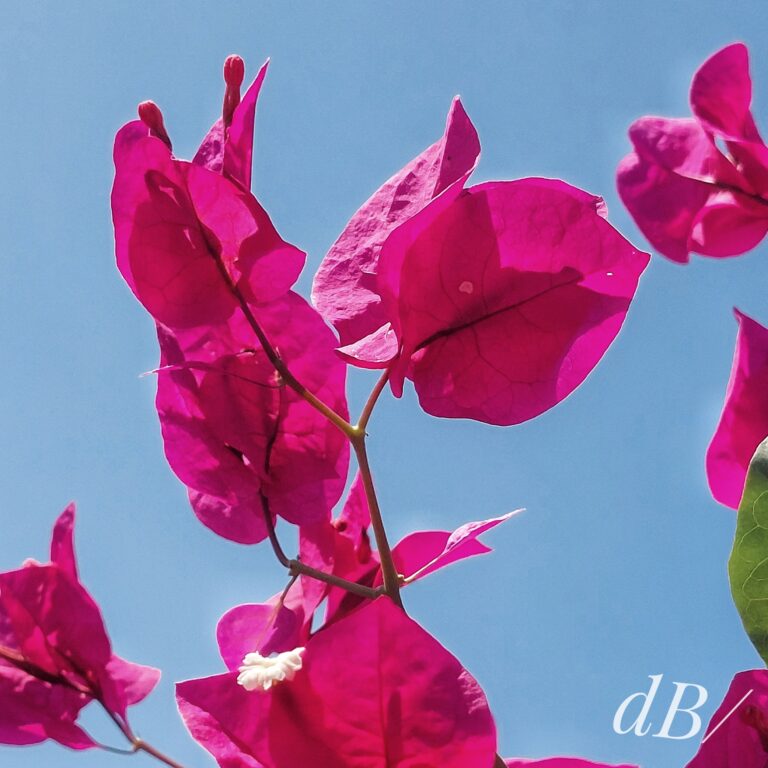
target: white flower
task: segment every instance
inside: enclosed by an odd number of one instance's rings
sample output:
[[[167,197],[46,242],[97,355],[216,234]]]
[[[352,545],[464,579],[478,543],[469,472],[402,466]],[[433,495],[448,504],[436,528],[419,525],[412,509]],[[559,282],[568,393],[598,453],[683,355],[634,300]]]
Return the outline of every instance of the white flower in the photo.
[[[280,654],[266,658],[257,652],[247,654],[238,670],[237,683],[249,691],[259,690],[267,691],[276,683],[293,679],[295,675],[302,667],[302,655],[305,649],[303,646]]]

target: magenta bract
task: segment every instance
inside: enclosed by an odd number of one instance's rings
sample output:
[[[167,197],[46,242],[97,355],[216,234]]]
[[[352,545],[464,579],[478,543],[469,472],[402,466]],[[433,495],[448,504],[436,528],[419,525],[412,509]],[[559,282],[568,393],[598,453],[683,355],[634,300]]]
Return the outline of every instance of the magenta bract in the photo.
[[[290,650],[306,644],[309,636],[309,622],[311,614],[305,618],[303,610],[303,596],[299,587],[293,586],[286,605],[279,605],[279,594],[266,604],[246,604],[235,607],[222,616],[217,627],[217,640],[224,663],[232,671],[236,671],[247,653],[257,651],[265,656]],[[289,605],[295,605],[297,609],[292,609]]]
[[[764,768],[768,759],[768,671],[764,669],[737,673],[722,703],[711,719],[699,750],[685,768]]]
[[[720,420],[709,447],[706,461],[707,475],[711,491],[717,501],[734,509],[738,508],[744,488],[749,464],[758,446],[768,435],[768,330],[746,315],[736,310],[735,314],[739,325],[733,364]]]
[[[293,523],[307,525],[329,519],[331,509],[344,490],[350,449],[344,435],[295,392],[283,385],[243,315],[238,311],[224,324],[173,333],[161,327],[159,333],[162,354],[158,385],[157,405],[168,462],[189,489],[193,508],[201,521],[221,536],[243,543],[255,543],[267,537],[265,515],[279,516]],[[334,354],[336,339],[315,310],[296,294],[291,293],[253,310],[258,321],[293,373],[315,394],[344,417],[347,413],[345,390],[346,365]]]
[[[235,283],[250,302],[266,302],[286,292],[297,278],[304,261],[304,253],[281,240],[264,210],[248,191],[207,168],[173,159],[167,146],[139,120],[126,125],[115,138],[115,175],[112,202],[118,268],[138,299],[157,321],[176,329],[226,321],[238,305],[228,282]]]
[[[478,540],[479,536],[511,518],[523,510],[518,510],[496,518],[480,521],[467,523],[452,532],[442,531],[417,531],[403,538],[393,549],[393,556],[398,570],[410,581],[418,580],[442,568],[469,557],[490,553],[492,549]]]
[[[757,245],[768,231],[768,150],[759,135],[750,111],[751,86],[747,48],[741,43],[725,47],[705,62],[693,78],[690,97],[694,119],[641,118],[632,125],[629,132],[634,150],[619,165],[617,180],[619,193],[638,226],[656,249],[675,262],[687,262],[690,252],[716,257],[739,255]],[[720,151],[715,141],[724,141],[730,156]]]
[[[302,667],[292,681],[278,684],[268,692],[248,692],[238,685],[234,673],[181,683],[176,687],[179,706],[190,733],[215,757],[222,768],[238,765],[253,768],[291,768],[307,764],[319,768],[404,768],[417,765],[438,765],[442,768],[489,768],[493,763],[496,745],[495,727],[484,696],[476,682],[441,645],[383,596],[316,634],[308,641]]]
[[[620,765],[600,763],[584,759],[568,757],[555,757],[557,758],[533,759],[509,759],[505,760],[507,768],[637,768],[637,766],[632,766],[624,764]]]
[[[370,517],[360,477],[356,475],[341,513],[334,521],[301,528],[301,560],[318,569],[366,586],[378,586],[383,583],[378,553],[371,548],[368,530]],[[460,560],[489,553],[492,549],[479,540],[480,536],[523,510],[518,510],[496,518],[467,523],[452,531],[416,531],[406,536],[392,548],[393,561],[398,572],[410,583],[414,582]],[[317,583],[308,578],[303,590],[302,617],[310,616],[323,598],[327,596],[326,623],[331,623],[358,607],[364,599],[336,586],[326,587],[321,595],[317,595]]]
[[[303,526],[300,531],[300,557],[302,561],[318,569],[366,586],[372,586],[379,570],[379,554],[372,549],[369,532],[370,514],[360,473],[355,476],[341,511],[336,519],[312,526]],[[322,599],[326,598],[325,622],[331,622],[361,604],[362,598],[336,586],[325,586],[319,600],[317,594],[319,583],[308,577],[302,584],[302,590],[313,612]],[[309,608],[305,603],[304,614],[309,615]]]
[[[263,208],[248,190],[250,184],[253,124],[256,100],[267,69],[265,64],[243,100],[239,101],[242,61],[237,66],[224,68],[229,75],[223,118],[214,125],[204,141],[193,163],[174,159],[158,107],[148,102],[139,110],[143,120],[128,123],[117,134],[114,147],[115,177],[112,194],[112,205],[118,268],[138,299],[158,322],[175,329],[225,322],[238,305],[230,284],[235,284],[248,302],[263,303],[283,295],[295,282],[303,266],[306,254],[281,239]]]
[[[346,417],[345,366],[333,351],[338,342],[317,313],[289,289],[301,270],[305,254],[282,240],[249,189],[255,104],[267,69],[264,65],[241,102],[239,94],[245,68],[239,57],[230,57],[225,64],[226,89],[222,117],[210,130],[192,163],[176,160],[158,108],[149,102],[139,107],[142,120],[127,124],[116,136],[113,202],[118,266],[132,290],[157,321],[161,355],[157,403],[168,461],[188,489],[196,515],[217,534],[241,543],[255,543],[267,536],[267,520],[277,516],[305,526],[328,518],[342,491],[347,472],[348,446],[342,433],[283,383],[263,349],[254,319],[299,380],[342,417]]]
[[[392,390],[399,396],[405,376],[413,380],[422,408],[436,416],[471,418],[499,425],[516,424],[550,409],[574,390],[595,366],[619,331],[649,256],[637,250],[606,222],[601,200],[564,183],[546,179],[526,179],[510,182],[489,182],[461,192],[452,201],[450,191],[401,226],[387,239],[379,263],[379,288],[401,347],[391,375]]]
[[[723,140],[736,163],[753,189],[761,194],[768,193],[768,149],[763,142],[751,113],[752,85],[749,70],[749,56],[747,47],[740,42],[726,47],[709,58],[696,73],[691,86],[690,99],[692,111],[705,129],[715,137]]]
[[[353,344],[377,330],[389,320],[381,306],[376,280],[377,265],[382,246],[387,237],[397,226],[416,214],[435,197],[457,182],[462,185],[476,165],[481,150],[477,134],[458,97],[450,108],[443,137],[415,158],[382,186],[354,215],[325,257],[315,277],[312,294],[313,301],[323,315],[338,331],[342,345]]]
[[[129,706],[144,699],[157,683],[160,674],[158,670],[125,661],[113,654],[99,609],[78,580],[73,545],[74,506],[69,506],[59,518],[54,528],[51,550],[52,563],[44,565],[29,563],[15,571],[0,573],[0,743],[33,744],[50,738],[76,750],[97,746],[76,723],[79,711],[94,699],[117,717],[123,719]]]
[[[390,368],[392,391],[399,397],[406,377],[413,379],[423,409],[436,416],[471,418],[499,425],[516,424],[544,412],[568,395],[589,373],[619,330],[648,257],[632,248],[605,220],[602,200],[558,181],[541,179],[489,183],[463,190],[479,154],[477,135],[457,101],[453,104],[444,138],[388,182],[358,211],[321,266],[313,288],[313,300],[327,319],[335,324],[341,335],[340,355],[357,367]],[[433,157],[452,160],[449,174]]]

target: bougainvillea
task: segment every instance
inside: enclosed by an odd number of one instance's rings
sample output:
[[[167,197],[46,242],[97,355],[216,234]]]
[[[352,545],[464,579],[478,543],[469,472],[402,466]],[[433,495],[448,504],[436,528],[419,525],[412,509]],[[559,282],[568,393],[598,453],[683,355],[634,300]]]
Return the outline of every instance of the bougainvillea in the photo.
[[[248,691],[237,681],[240,661],[225,675],[178,684],[179,707],[190,731],[223,765],[291,767],[302,764],[328,768],[376,765],[386,766],[437,765],[458,767],[492,765],[496,748],[495,726],[482,690],[457,660],[384,595],[313,635],[307,642],[300,671],[289,684],[278,684],[264,691]],[[245,656],[248,647],[238,643],[234,649],[226,644],[221,649],[223,658]]]
[[[742,495],[749,463],[762,440],[768,435],[768,330],[751,318],[736,310],[736,316],[739,326],[732,370],[721,417],[707,454],[707,473],[711,490],[716,499],[727,506],[737,508]]]
[[[268,539],[293,578],[281,596],[231,610],[219,623],[218,638],[230,674],[179,685],[180,706],[191,731],[223,765],[290,766],[310,761],[315,765],[489,765],[495,762],[495,728],[481,691],[457,661],[402,612],[401,587],[459,559],[489,551],[476,537],[509,517],[503,516],[448,532],[417,532],[389,548],[365,450],[365,430],[377,399],[388,382],[399,397],[406,377],[413,380],[423,408],[436,416],[465,417],[502,425],[525,421],[556,405],[584,380],[619,331],[648,258],[611,228],[601,199],[556,180],[528,179],[464,187],[480,156],[478,135],[458,98],[451,106],[444,135],[381,187],[354,216],[320,265],[312,293],[315,305],[340,334],[337,341],[314,309],[290,292],[304,255],[281,240],[248,188],[253,114],[265,67],[240,103],[243,63],[233,56],[226,61],[224,110],[192,163],[177,160],[157,106],[145,104],[116,138],[113,200],[118,266],[134,292],[157,322],[161,350],[157,403],[168,462],[187,487],[195,514],[216,533],[246,544]],[[344,395],[345,363],[384,371],[357,423],[350,422]],[[277,517],[300,526],[298,558],[283,553],[274,524]],[[352,446],[360,469],[340,516],[330,514],[346,482],[348,446]],[[320,627],[314,613],[325,600],[325,623]],[[366,693],[349,703],[351,689]],[[417,726],[417,712],[432,713]]]
[[[489,183],[463,188],[480,151],[477,136],[459,102],[454,103],[443,139],[420,155],[377,191],[357,213],[321,265],[313,289],[313,300],[340,332],[344,345],[340,350],[352,364],[370,368],[388,368],[393,392],[401,396],[405,377],[413,379],[423,409],[436,416],[470,418],[501,425],[517,424],[548,410],[573,391],[591,371],[618,332],[648,260],[606,222],[603,200],[556,180],[536,179]],[[436,160],[445,156],[451,147],[449,170]],[[356,232],[366,233],[362,243],[352,239]],[[384,206],[397,212],[383,217]]]
[[[532,179],[464,187],[480,156],[478,136],[459,100],[453,101],[444,136],[393,177],[358,211],[321,264],[313,289],[314,303],[340,334],[338,341],[315,310],[290,291],[304,255],[281,239],[248,188],[251,142],[245,135],[265,73],[264,67],[241,103],[242,62],[232,56],[226,63],[224,110],[192,164],[176,159],[158,108],[145,103],[116,139],[113,202],[118,265],[129,286],[157,322],[161,353],[157,403],[168,462],[187,487],[195,514],[216,533],[244,544],[268,539],[293,578],[285,591],[266,602],[239,606],[222,617],[217,634],[229,674],[179,684],[179,704],[190,731],[224,765],[256,766],[489,765],[497,761],[494,724],[481,690],[461,664],[403,613],[400,588],[457,560],[489,551],[476,537],[510,516],[469,524],[453,532],[417,532],[389,548],[365,450],[365,430],[375,403],[388,381],[398,397],[410,377],[426,412],[505,425],[525,421],[554,406],[582,382],[617,335],[648,259],[609,226],[601,199],[556,180]],[[385,369],[357,423],[350,422],[344,393],[346,365]],[[277,517],[299,526],[299,557],[287,558],[274,528]],[[346,482],[349,445],[358,459],[359,472],[340,517],[330,517]],[[325,600],[325,623],[314,615]]]
[[[221,536],[243,543],[255,543],[267,537],[265,517],[279,515],[292,523],[308,525],[326,519],[344,489],[350,448],[344,435],[298,393],[281,385],[278,373],[254,337],[252,327],[238,312],[218,326],[174,332],[162,326],[157,327],[161,350],[157,403],[168,462],[189,489],[192,505],[199,519]],[[345,365],[334,352],[335,338],[316,312],[293,291],[252,311],[293,372],[340,415],[346,418]]]
[[[739,43],[724,48],[706,61],[694,76],[690,93],[693,118],[643,117],[631,126],[629,133],[634,149],[622,162],[618,171],[618,189],[622,199],[645,236],[660,253],[677,262],[687,262],[691,252],[714,257],[732,256],[744,253],[759,243],[768,231],[768,149],[761,138],[750,111],[752,91],[746,46]]]
[[[625,765],[619,765],[611,766],[607,764],[594,762],[577,758],[564,758],[560,757],[541,760],[513,759],[505,761],[507,768],[615,768],[633,768],[633,766]]]
[[[660,253],[675,261],[686,262],[691,251],[710,256],[728,256],[741,254],[757,245],[768,231],[768,148],[761,138],[751,112],[752,90],[747,47],[737,42],[713,54],[694,75],[689,96],[694,118],[678,119],[645,116],[631,125],[629,133],[635,150],[620,163],[617,180],[620,195],[641,230]],[[733,509],[739,505],[749,463],[759,443],[768,435],[768,400],[764,394],[768,380],[768,332],[753,319],[736,310],[739,328],[732,370],[721,418],[707,454],[707,475],[714,498]]]
[[[621,197],[643,233],[663,255],[675,261],[687,262],[690,252],[716,257],[741,254],[758,244],[768,231],[768,149],[760,136],[750,110],[752,91],[746,45],[735,43],[712,55],[693,77],[690,98],[694,119],[642,118],[629,128],[634,150],[618,167],[618,186]],[[765,535],[768,505],[768,330],[739,310],[735,310],[739,330],[723,410],[705,461],[711,493],[720,503],[738,510],[736,533],[729,565],[731,592],[747,633],[763,659],[768,659],[768,616],[766,612],[765,565],[768,560],[768,539]],[[754,670],[736,674],[727,695],[715,713],[688,768],[764,768],[768,756],[768,671]]]
[[[744,671],[736,675],[723,701],[713,716],[702,740],[702,744],[698,752],[686,768],[763,768],[768,760],[768,670]]]
[[[466,186],[481,154],[477,132],[458,98],[451,105],[443,136],[382,185],[352,218],[320,264],[309,304],[294,291],[306,254],[282,238],[250,188],[254,119],[268,65],[263,66],[241,100],[244,63],[234,55],[225,61],[223,110],[191,161],[177,159],[159,107],[147,101],[115,137],[112,205],[118,270],[156,324],[159,347],[156,403],[167,461],[186,487],[194,514],[216,534],[244,545],[268,540],[289,581],[281,593],[230,609],[215,630],[226,672],[177,684],[177,702],[188,731],[225,768],[418,768],[612,768],[576,757],[502,759],[497,753],[497,724],[480,685],[456,657],[404,610],[408,585],[457,562],[491,551],[479,538],[514,516],[515,511],[466,524],[454,531],[414,531],[390,546],[367,454],[367,429],[378,400],[388,386],[397,398],[411,379],[424,412],[512,426],[553,408],[585,380],[618,334],[650,256],[636,249],[609,224],[603,199],[554,179],[530,178]],[[684,262],[691,251],[713,256],[741,254],[768,232],[768,154],[750,114],[751,89],[745,47],[733,44],[712,57],[696,74],[690,93],[694,119],[642,118],[629,130],[635,151],[619,167],[619,192],[649,241],[667,257]],[[72,541],[75,509],[69,507],[55,524],[49,564],[31,563],[0,576],[0,741],[20,745],[52,739],[72,748],[102,747],[76,723],[81,708],[96,700],[118,726],[131,747],[175,768],[181,766],[132,733],[126,711],[152,691],[160,673],[114,656],[98,608],[78,580]],[[739,510],[739,533],[730,565],[734,599],[761,654],[768,630],[745,568],[766,562],[763,537],[768,477],[751,457],[768,432],[768,331],[739,312],[739,338],[725,408],[707,461],[714,496]],[[705,735],[691,768],[763,768],[768,754],[768,672],[739,673]],[[345,392],[349,366],[381,371],[357,420],[351,420]],[[298,554],[289,558],[277,534],[287,523],[296,526]],[[358,467],[340,511],[333,513],[347,486],[351,453]]]
[[[0,573],[0,742],[14,745],[35,744],[50,738],[76,750],[99,746],[76,722],[81,709],[93,701],[98,702],[122,728],[127,729],[127,708],[145,699],[161,676],[158,670],[128,662],[114,654],[98,607],[78,579],[73,540],[75,509],[71,504],[55,522],[51,546],[51,562],[46,564],[28,561],[19,569]]]

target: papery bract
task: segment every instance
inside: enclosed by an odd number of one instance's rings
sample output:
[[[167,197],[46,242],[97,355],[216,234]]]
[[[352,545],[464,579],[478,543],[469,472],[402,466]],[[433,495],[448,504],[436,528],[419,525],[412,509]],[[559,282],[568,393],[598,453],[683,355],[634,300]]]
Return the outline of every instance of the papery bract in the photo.
[[[76,750],[97,746],[76,723],[79,710],[95,699],[115,716],[124,719],[129,706],[144,699],[159,680],[159,671],[125,661],[113,654],[99,609],[77,578],[73,544],[74,507],[70,506],[60,516],[54,528],[51,549],[52,563],[44,565],[29,563],[15,571],[0,573],[0,742],[14,744],[33,744],[51,738]]]
[[[404,577],[404,587],[460,560],[489,553],[493,550],[477,538],[522,510],[518,510],[496,518],[464,524],[452,532],[438,530],[416,531],[406,536],[392,547],[392,556],[396,571]],[[383,581],[378,552],[371,552],[366,540],[361,550],[351,557],[348,549],[341,541],[341,534],[337,533],[334,557],[331,561],[334,575],[368,586],[381,586]],[[337,620],[360,605],[363,599],[338,587],[328,589],[326,623]]]
[[[629,135],[635,150],[620,163],[617,176],[618,190],[624,203],[651,244],[667,257],[681,263],[686,262],[691,249],[711,255],[725,255],[730,248],[730,240],[724,245],[720,242],[723,229],[711,214],[710,203],[722,211],[727,207],[741,212],[740,203],[748,204],[749,198],[745,195],[734,196],[742,189],[749,189],[746,181],[719,150],[704,129],[694,119],[674,119],[643,117],[630,126]],[[721,198],[719,204],[716,196],[722,191],[720,185],[733,190],[728,201]]]
[[[449,112],[443,137],[415,158],[377,190],[353,216],[322,262],[314,280],[312,295],[313,301],[326,319],[336,327],[343,345],[353,344],[381,327],[388,320],[381,307],[376,281],[376,273],[380,251],[388,235],[400,224],[406,221],[451,185],[464,182],[476,165],[480,150],[477,134],[458,97],[453,103]]]
[[[334,529],[343,540],[349,543],[358,561],[366,562],[370,555],[370,539],[368,533],[371,523],[371,517],[362,476],[358,471],[353,480],[348,495],[341,512],[333,524]]]
[[[217,149],[211,133],[194,164],[173,158],[169,144],[151,126],[140,120],[126,124],[116,135],[114,151],[115,179],[111,195],[118,267],[137,298],[157,321],[172,328],[184,328],[226,321],[239,303],[232,290],[234,285],[248,302],[260,303],[279,297],[293,285],[303,266],[305,254],[281,239],[261,205],[249,192],[253,115],[256,97],[265,73],[264,68],[243,101],[234,111],[231,124]],[[162,119],[153,104],[154,122]]]
[[[118,268],[136,297],[155,318],[172,326],[184,326],[226,319],[234,309],[235,302],[217,266],[216,259],[205,238],[187,190],[182,170],[171,156],[169,148],[139,120],[125,125],[116,135],[114,153],[116,172],[112,195],[112,207]]]
[[[707,453],[706,467],[710,488],[715,499],[724,505],[737,509],[741,499],[749,463],[761,441],[768,436],[768,330],[746,315],[735,310],[739,328],[731,373],[721,417]]]
[[[328,591],[328,585],[308,577],[302,577],[284,594],[277,594],[265,603],[239,605],[224,614],[217,625],[217,640],[223,661],[230,671],[236,671],[247,653],[256,651],[266,656],[291,650],[307,643],[311,633],[315,612]],[[326,572],[333,571],[331,565]]]
[[[300,557],[302,561],[320,570],[359,584],[370,587],[374,582],[380,564],[378,553],[372,549],[369,535],[370,515],[362,478],[358,471],[353,481],[341,511],[335,520],[300,528]],[[330,622],[361,604],[364,599],[338,586],[324,585],[320,599],[326,598],[325,622]],[[305,596],[305,616],[308,612],[307,604],[313,609],[319,604],[317,583],[308,578],[302,589]],[[314,597],[314,601],[306,599],[307,595]]]
[[[557,758],[533,759],[509,759],[505,760],[506,768],[637,768],[637,766],[632,766],[625,764],[620,765],[601,763],[579,758],[567,757],[555,757]]]
[[[768,193],[768,149],[761,138],[751,112],[752,86],[749,70],[749,54],[746,46],[741,43],[735,43],[722,49],[708,59],[694,76],[691,87],[690,98],[692,111],[704,128],[714,136],[723,140],[737,165],[754,189],[762,194]]]
[[[55,522],[51,538],[50,555],[51,562],[56,564],[61,570],[68,574],[74,579],[78,578],[76,558],[74,544],[75,504],[69,504]]]
[[[596,364],[618,330],[646,261],[603,220],[604,208],[599,199],[554,180],[495,182],[461,191],[480,153],[478,140],[458,101],[454,103],[444,138],[384,186],[357,213],[322,264],[313,288],[313,301],[340,331],[342,356],[357,366],[372,368],[392,367],[391,388],[399,396],[405,375],[413,378],[422,407],[432,415],[473,418],[495,424],[515,424],[547,410],[572,391]],[[436,165],[432,155],[453,160],[450,175]],[[405,200],[400,187],[407,181]],[[599,274],[613,278],[611,286]]]
[[[525,179],[512,182],[490,182],[462,191],[450,190],[392,233],[383,247],[379,265],[379,290],[402,349],[391,374],[392,390],[400,396],[405,375],[413,379],[421,406],[432,415],[471,418],[501,426],[526,421],[555,405],[577,387],[595,366],[619,331],[649,256],[636,250],[605,220],[602,200],[561,182],[547,179]]]
[[[694,76],[690,95],[694,119],[641,118],[632,125],[629,133],[635,150],[620,163],[617,178],[619,193],[638,226],[655,248],[673,261],[688,262],[690,252],[716,257],[739,255],[756,246],[768,231],[768,150],[760,137],[750,112],[751,92],[747,48],[740,43],[726,47],[709,58]],[[731,156],[727,158],[716,145],[717,140],[724,141]]]
[[[91,701],[84,695],[64,686],[41,681],[21,670],[0,662],[0,743],[18,746],[36,744],[51,739],[73,749],[87,749],[95,746],[90,736],[75,724],[80,710]]]
[[[696,756],[688,763],[686,768],[764,768],[768,759],[768,670],[743,671],[735,676],[722,703],[712,717]]]
[[[206,168],[173,159],[163,141],[150,135],[146,126],[138,120],[125,126],[117,135],[115,145],[116,173],[112,199],[118,268],[136,296],[157,321],[175,329],[226,321],[238,305],[229,282],[237,286],[248,300],[255,302],[269,301],[287,291],[295,281],[303,265],[304,253],[281,240],[262,207],[247,191]]]
[[[370,587],[382,585],[382,576],[378,552],[371,550],[368,530],[370,515],[361,478],[358,473],[353,482],[341,513],[334,521],[302,528],[302,561],[318,569],[355,583]],[[396,569],[405,579],[405,584],[411,583],[462,559],[490,553],[492,549],[480,541],[478,537],[522,511],[517,510],[502,516],[482,521],[468,522],[452,532],[438,530],[416,531],[406,536],[392,547],[392,556]],[[316,600],[308,599],[304,588],[302,616],[309,616],[323,598],[327,596],[326,623],[337,620],[361,604],[365,599],[336,586],[326,586],[319,598],[315,589],[312,593]]]
[[[267,537],[265,514],[277,515],[296,524],[311,524],[328,518],[345,485],[349,451],[345,436],[293,390],[283,385],[244,316],[238,311],[225,323],[206,329],[175,332],[161,328],[159,334],[162,352],[157,401],[167,459],[179,478],[189,487],[193,508],[203,523],[222,536],[243,543],[255,543]],[[289,368],[312,392],[343,416],[347,414],[345,391],[345,365],[333,352],[337,340],[314,309],[297,295],[292,293],[254,310],[254,315]]]
[[[246,654],[257,651],[267,656],[273,653],[280,653],[298,647],[308,640],[308,632],[304,635],[303,611],[297,611],[278,603],[279,595],[269,602],[261,604],[244,604],[231,609],[222,617],[217,626],[217,639],[222,657],[227,667],[232,671],[237,670]]]
[[[493,764],[496,744],[495,728],[485,697],[475,681],[445,649],[386,598],[380,598],[311,637],[303,656],[303,667],[291,682],[280,683],[268,692],[245,692],[236,682],[236,672],[178,684],[177,690],[179,706],[190,733],[213,754],[222,768],[293,768],[302,764],[322,768],[407,768],[419,765],[438,765],[442,768],[488,768]]]
[[[483,521],[466,523],[453,532],[443,531],[417,531],[403,538],[393,549],[393,555],[398,571],[404,575],[409,582],[422,578],[444,567],[466,558],[489,553],[492,549],[478,540],[479,536],[498,525],[506,521],[522,510],[518,510],[502,516]]]

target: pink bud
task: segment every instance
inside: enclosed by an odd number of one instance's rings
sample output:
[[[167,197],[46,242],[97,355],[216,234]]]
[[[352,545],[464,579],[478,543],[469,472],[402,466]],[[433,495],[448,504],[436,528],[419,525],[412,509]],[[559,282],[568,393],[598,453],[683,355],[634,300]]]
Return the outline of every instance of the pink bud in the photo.
[[[144,101],[138,105],[138,115],[140,119],[150,130],[151,134],[161,140],[172,150],[172,145],[164,124],[162,113],[157,105],[151,101]]]
[[[243,59],[236,55],[229,55],[225,61],[224,66],[224,77],[225,81],[228,85],[240,88],[244,79],[245,67]]]
[[[225,61],[224,66],[224,79],[226,84],[226,88],[223,105],[223,114],[222,114],[224,126],[228,128],[231,123],[234,111],[240,102],[240,88],[244,79],[245,67],[243,59],[236,55],[229,55]]]

